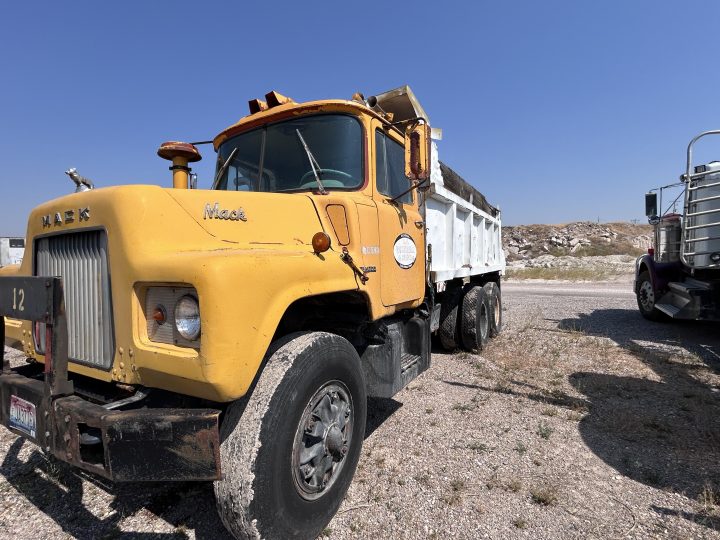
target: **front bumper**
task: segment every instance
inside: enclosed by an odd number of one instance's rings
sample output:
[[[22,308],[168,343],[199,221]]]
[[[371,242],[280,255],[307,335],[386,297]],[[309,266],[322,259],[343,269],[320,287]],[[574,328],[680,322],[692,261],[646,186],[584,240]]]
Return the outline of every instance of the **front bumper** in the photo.
[[[72,382],[67,379],[67,331],[65,326],[61,279],[1,277],[0,285],[0,343],[4,342],[4,316],[43,321],[47,324],[49,349],[41,379],[18,369],[11,370],[2,356],[0,360],[0,423],[13,432],[29,439],[60,460],[115,481],[149,481],[216,480],[221,478],[219,450],[219,410],[211,409],[157,408],[112,409],[86,400],[74,394]],[[18,290],[23,290],[23,310],[18,309]]]

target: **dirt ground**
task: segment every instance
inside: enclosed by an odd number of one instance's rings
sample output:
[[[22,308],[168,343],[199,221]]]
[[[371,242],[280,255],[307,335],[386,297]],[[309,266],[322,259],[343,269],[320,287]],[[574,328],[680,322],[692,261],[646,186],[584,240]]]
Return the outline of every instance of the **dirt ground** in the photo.
[[[372,538],[643,538],[720,538],[720,333],[718,324],[649,323],[639,316],[629,284],[507,283],[504,290],[504,331],[481,355],[433,353],[433,367],[391,400],[372,399],[362,459],[345,501],[323,535],[331,539]],[[145,484],[109,485],[97,478],[79,474],[61,463],[47,460],[38,449],[0,428],[0,537],[25,539],[56,538],[227,538],[214,510],[210,484]]]

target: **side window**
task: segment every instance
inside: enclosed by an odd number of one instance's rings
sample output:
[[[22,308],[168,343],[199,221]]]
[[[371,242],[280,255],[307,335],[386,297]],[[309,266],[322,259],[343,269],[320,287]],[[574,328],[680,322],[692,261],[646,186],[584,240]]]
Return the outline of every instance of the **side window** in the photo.
[[[390,197],[395,197],[409,189],[411,184],[405,174],[404,150],[403,146],[397,143],[388,137],[380,130],[376,130],[375,134],[376,152],[376,171],[377,187],[379,192]],[[412,203],[412,192],[409,192],[396,200],[407,205]]]

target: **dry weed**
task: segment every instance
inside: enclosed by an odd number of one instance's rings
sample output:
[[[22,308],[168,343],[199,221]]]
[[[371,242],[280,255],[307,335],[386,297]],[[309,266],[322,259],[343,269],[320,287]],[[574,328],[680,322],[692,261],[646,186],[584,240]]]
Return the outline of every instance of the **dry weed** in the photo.
[[[558,491],[556,487],[551,485],[543,485],[531,488],[530,493],[532,501],[537,504],[545,506],[552,506],[556,504],[558,499]]]

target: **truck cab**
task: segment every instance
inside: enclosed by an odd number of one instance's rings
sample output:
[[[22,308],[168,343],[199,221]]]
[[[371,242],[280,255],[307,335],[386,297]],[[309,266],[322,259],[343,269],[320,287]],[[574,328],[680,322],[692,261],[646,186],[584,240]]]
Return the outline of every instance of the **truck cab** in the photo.
[[[190,166],[202,157],[196,144],[172,141],[160,145],[157,155],[172,162],[172,188],[138,185],[95,188],[92,182],[70,169],[76,192],[42,204],[30,213],[27,230],[28,251],[20,265],[0,269],[0,316],[6,344],[23,351],[29,363],[11,367],[4,362],[0,382],[0,423],[63,461],[114,481],[213,480],[220,518],[237,537],[315,537],[331,519],[352,480],[364,437],[367,396],[390,398],[430,366],[433,332],[447,349],[478,350],[501,329],[500,280],[503,271],[499,211],[438,159],[428,117],[408,86],[372,97],[299,103],[274,91],[249,102],[249,114],[219,133],[210,143],[216,154],[216,170],[210,189],[196,189]]]
[[[720,320],[720,162],[714,161],[704,165],[694,166],[692,160],[694,145],[701,139],[710,135],[719,135],[720,131],[706,131],[693,138],[687,148],[686,170],[679,182],[658,188],[646,194],[646,214],[650,223],[654,226],[654,244],[649,253],[638,258],[636,265],[635,291],[640,312],[645,318],[652,320],[682,319],[689,320]],[[663,194],[681,187],[681,194],[663,210]],[[683,202],[681,214],[670,210],[681,197]]]

